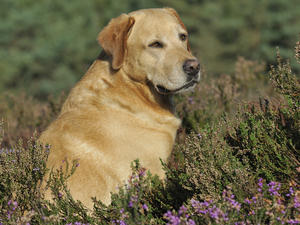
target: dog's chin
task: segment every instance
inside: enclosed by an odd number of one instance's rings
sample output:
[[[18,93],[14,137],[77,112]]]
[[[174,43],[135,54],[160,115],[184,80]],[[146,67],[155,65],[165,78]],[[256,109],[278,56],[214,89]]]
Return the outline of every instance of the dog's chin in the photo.
[[[188,82],[187,83],[180,87],[172,90],[170,89],[168,89],[161,85],[155,85],[155,87],[156,91],[160,94],[165,95],[175,94],[188,91],[191,90],[197,85],[198,81],[194,80]]]

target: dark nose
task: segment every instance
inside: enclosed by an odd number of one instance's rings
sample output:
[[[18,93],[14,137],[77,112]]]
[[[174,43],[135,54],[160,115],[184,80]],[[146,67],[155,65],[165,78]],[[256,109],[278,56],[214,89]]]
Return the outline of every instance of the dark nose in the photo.
[[[197,75],[200,69],[200,62],[199,64],[198,60],[194,59],[189,59],[185,61],[183,65],[183,70],[187,75],[192,76],[193,76],[193,77]]]

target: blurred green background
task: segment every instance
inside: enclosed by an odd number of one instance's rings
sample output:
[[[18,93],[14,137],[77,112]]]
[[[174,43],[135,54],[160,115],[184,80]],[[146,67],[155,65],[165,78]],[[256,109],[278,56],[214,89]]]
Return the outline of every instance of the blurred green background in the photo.
[[[70,1],[64,0],[1,0],[0,13],[0,94],[7,92],[19,93],[23,91],[42,100],[50,95],[58,95],[63,91],[67,92],[85,72],[101,50],[96,40],[97,35],[110,19],[124,13],[143,8],[158,7],[172,7],[178,12],[189,31],[192,49],[195,55],[199,57],[208,75],[214,77],[233,72],[235,63],[239,55],[248,59],[264,62],[268,65],[275,62],[276,46],[280,47],[281,56],[290,59],[293,68],[299,72],[300,68],[293,58],[293,47],[299,37],[300,27],[300,7],[299,0],[161,0],[74,0]]]

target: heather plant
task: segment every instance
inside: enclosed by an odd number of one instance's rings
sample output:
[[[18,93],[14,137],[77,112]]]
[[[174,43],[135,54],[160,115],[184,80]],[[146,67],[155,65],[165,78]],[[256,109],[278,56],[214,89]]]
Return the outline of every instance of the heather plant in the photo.
[[[160,218],[155,218],[153,214],[153,205],[151,205],[151,199],[147,198],[148,194],[146,193],[152,192],[158,185],[158,183],[162,184],[157,176],[152,176],[151,173],[141,166],[138,160],[135,160],[131,165],[132,173],[125,185],[118,187],[118,192],[112,195],[112,202],[109,206],[105,207],[101,202],[94,199],[95,203],[94,207],[96,216],[101,218],[101,221],[106,221],[107,223],[118,224],[160,224],[163,220]]]
[[[48,125],[58,114],[65,98],[65,94],[61,94],[59,98],[55,99],[53,96],[49,96],[47,103],[43,103],[23,93],[18,95],[7,94],[0,95],[0,119],[3,119],[3,130],[5,127],[5,133],[3,133],[3,139],[1,143],[0,142],[0,147],[9,147],[16,144],[21,137],[24,141],[25,145],[35,131],[39,137],[41,131],[45,130]]]
[[[247,60],[242,57],[239,57],[235,65],[235,72],[233,75],[223,74],[217,78],[212,79],[207,75],[205,70],[202,71],[201,81],[196,89],[192,92],[176,97],[177,103],[177,114],[182,120],[182,129],[179,135],[179,140],[183,141],[185,136],[192,131],[197,133],[202,128],[210,124],[219,119],[222,114],[227,113],[227,117],[234,116],[238,109],[238,102],[245,101],[252,101],[261,96],[277,96],[272,87],[268,83],[268,79],[263,73],[265,66],[263,63]]]
[[[252,99],[256,96],[253,87],[256,79],[262,81],[261,86],[265,85],[266,80],[260,72],[263,65],[240,59],[234,76],[225,75],[216,81],[210,81],[191,95],[184,96],[190,104],[182,103],[179,107],[179,114],[183,119],[183,131],[169,161],[162,163],[166,176],[164,180],[154,176],[136,160],[132,164],[132,173],[128,180],[113,193],[111,204],[106,205],[94,198],[94,210],[89,210],[80,202],[73,199],[67,186],[68,180],[80,165],[80,161],[69,162],[65,159],[58,169],[46,170],[46,162],[51,147],[41,147],[34,136],[26,143],[20,141],[16,143],[13,133],[18,134],[18,130],[31,123],[33,128],[37,122],[42,127],[46,125],[48,117],[42,122],[41,108],[29,101],[26,107],[16,100],[10,101],[5,105],[0,105],[0,112],[4,112],[5,118],[0,120],[0,140],[5,142],[0,149],[0,224],[123,224],[170,224],[174,225],[187,224],[300,224],[299,157],[300,134],[299,111],[299,83],[287,62],[282,62],[278,54],[278,64],[271,67],[270,76],[271,83],[282,99],[275,102],[273,98],[261,98],[256,102]],[[14,113],[17,118],[13,129],[9,130],[10,140],[6,135]],[[60,104],[45,107],[56,115],[59,110]],[[52,201],[44,200],[44,188],[52,193]],[[237,108],[236,102],[244,97],[252,102],[241,103]],[[299,42],[296,48],[296,58],[299,60]],[[268,88],[263,94],[274,93]],[[199,108],[199,104],[203,107],[207,107],[210,111]],[[44,178],[46,185],[41,185]],[[34,121],[30,122],[31,117]]]
[[[275,180],[286,183],[289,179],[295,179],[297,175],[297,168],[299,165],[299,146],[300,128],[299,117],[300,113],[299,108],[300,85],[296,78],[292,73],[288,63],[282,63],[278,54],[278,66],[271,66],[270,77],[272,82],[277,91],[285,97],[288,103],[287,105],[274,106],[268,99],[261,100],[258,106],[254,104],[250,104],[247,109],[237,114],[238,121],[234,127],[230,121],[227,126],[228,128],[225,138],[226,142],[234,149],[234,153],[241,162],[250,166],[252,171],[258,176],[265,177],[268,181]]]
[[[0,217],[3,223],[14,224],[20,223],[27,219],[21,217],[24,216],[24,212],[27,212],[26,215],[30,220],[34,215],[39,213],[42,206],[41,200],[42,196],[40,192],[41,182],[46,172],[46,161],[49,153],[49,149],[44,149],[35,144],[34,137],[26,143],[28,147],[25,149],[21,141],[13,147],[8,149],[0,148]],[[31,209],[37,209],[36,213],[31,213]]]
[[[211,200],[200,201],[193,198],[189,200],[186,204],[181,206],[179,210],[168,211],[164,216],[167,219],[168,223],[173,225],[178,224],[228,224],[242,225],[251,224],[300,224],[300,218],[299,214],[300,208],[300,191],[294,192],[294,184],[289,188],[289,192],[283,196],[280,192],[281,184],[273,181],[267,184],[260,178],[257,185],[257,192],[253,195],[246,198],[240,202],[235,199],[235,195],[230,188],[225,189],[220,200]]]
[[[248,165],[241,162],[234,156],[232,149],[228,146],[223,138],[223,128],[221,122],[213,127],[202,130],[203,132],[196,134],[192,134],[187,137],[185,143],[176,147],[174,154],[177,154],[171,166],[167,168],[168,184],[175,186],[177,190],[181,190],[181,196],[186,196],[186,198],[196,196],[200,199],[205,199],[210,198],[215,199],[219,199],[223,190],[230,184],[232,188],[240,199],[243,199],[245,193],[251,192],[254,188],[254,181]],[[181,200],[186,201],[186,199]]]

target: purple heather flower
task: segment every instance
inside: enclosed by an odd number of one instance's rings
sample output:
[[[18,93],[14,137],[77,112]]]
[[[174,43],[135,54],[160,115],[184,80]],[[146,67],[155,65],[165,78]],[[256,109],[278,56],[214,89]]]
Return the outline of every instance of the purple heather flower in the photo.
[[[128,217],[125,213],[125,211],[123,207],[120,211],[121,215],[121,218],[122,220]]]
[[[294,201],[294,208],[299,208],[300,206],[300,202],[298,200],[297,196],[295,196]]]
[[[255,211],[253,210],[249,212],[248,215],[255,215]]]
[[[258,191],[261,192],[262,192],[263,184],[263,179],[261,178],[259,178],[258,183],[259,181],[258,186],[259,186]]]
[[[34,168],[33,171],[38,171],[40,169],[38,168]]]
[[[82,225],[81,222],[75,222],[74,225]]]
[[[194,97],[190,97],[189,96],[188,101],[190,104],[195,104],[195,102],[193,98]]]
[[[138,196],[131,196],[130,201],[128,205],[131,209],[134,205],[134,202],[135,204],[138,200]]]
[[[133,202],[131,201],[128,203],[128,207],[132,208],[133,206]]]
[[[201,214],[207,214],[208,212],[208,211],[207,207],[210,206],[211,202],[212,204],[212,200],[208,201],[200,202],[196,200],[192,199],[191,198],[191,203],[193,208],[194,208],[196,213]]]
[[[292,187],[289,188],[289,193],[285,195],[288,197],[293,195],[294,193],[294,191]]]
[[[208,209],[209,215],[209,216],[217,221],[219,221],[219,219],[223,218],[225,221],[229,219],[227,218],[226,214],[224,214],[222,210],[218,208],[214,205],[213,207]]]
[[[245,203],[250,204],[252,203],[251,200],[250,201],[247,197],[244,201]]]
[[[195,221],[191,219],[188,220],[188,225],[196,225]]]
[[[117,220],[116,222],[120,225],[127,225],[125,221],[123,220]]]
[[[183,205],[182,205],[179,210],[179,215],[185,214],[187,212],[187,208]]]
[[[252,198],[253,203],[256,203],[257,198],[254,196]]]
[[[287,223],[290,224],[299,224],[300,222],[299,220],[294,220],[290,219],[292,220],[288,220]]]
[[[141,177],[145,176],[146,169],[142,168],[141,168],[139,172],[139,177]]]
[[[167,225],[180,225],[180,218],[176,215],[172,215],[174,214],[170,211],[166,211],[168,212],[164,214],[164,217],[168,220],[169,224],[168,222]]]
[[[275,195],[273,196],[277,195],[275,196],[280,196],[278,192],[281,186],[281,185],[282,184],[272,181],[268,184],[269,189],[268,190],[270,193],[270,195]]]
[[[148,211],[149,210],[147,205],[145,204],[143,204],[142,208],[146,211]]]
[[[236,195],[231,194],[229,197],[226,195],[230,194],[225,190],[223,192],[223,198],[228,202],[229,202],[232,207],[233,208],[237,210],[238,211],[240,210],[241,204],[234,200],[235,196]]]

